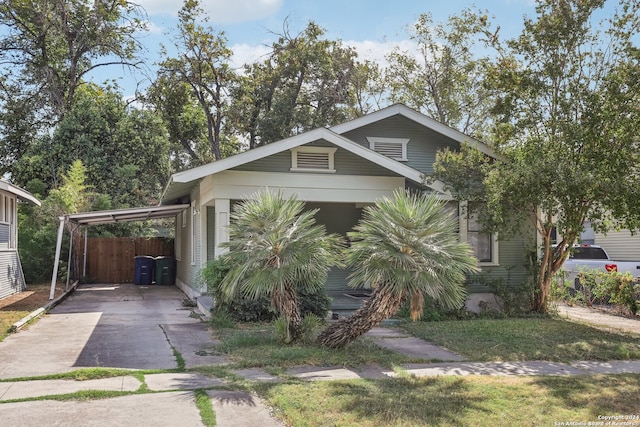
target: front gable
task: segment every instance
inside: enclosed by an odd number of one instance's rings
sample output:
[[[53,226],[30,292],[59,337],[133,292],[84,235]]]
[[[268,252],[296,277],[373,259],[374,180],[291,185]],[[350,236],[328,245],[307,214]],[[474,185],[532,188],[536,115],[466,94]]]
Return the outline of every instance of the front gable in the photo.
[[[403,163],[428,175],[432,173],[437,151],[447,148],[459,151],[460,143],[430,128],[424,126],[402,115],[394,115],[346,132],[342,135],[364,147],[370,148],[372,141],[388,138],[392,140],[409,140],[406,144],[406,159]]]
[[[256,160],[235,167],[229,170],[263,172],[290,173],[298,174],[313,173],[322,173],[322,170],[308,171],[301,168],[296,169],[296,159],[294,156],[294,151],[305,151],[305,149],[319,149],[320,151],[325,148],[333,150],[332,157],[332,168],[328,168],[327,173],[332,173],[338,175],[394,176],[400,176],[399,174],[381,166],[379,164],[363,158],[343,148],[339,147],[323,139],[315,141]]]

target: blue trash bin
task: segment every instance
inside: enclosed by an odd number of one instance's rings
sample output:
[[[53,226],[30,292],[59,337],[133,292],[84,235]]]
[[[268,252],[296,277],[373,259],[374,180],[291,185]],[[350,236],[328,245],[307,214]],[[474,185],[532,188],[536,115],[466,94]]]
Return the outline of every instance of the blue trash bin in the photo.
[[[149,256],[136,256],[134,259],[134,281],[135,285],[151,285],[153,282],[154,262],[155,262],[154,258]]]

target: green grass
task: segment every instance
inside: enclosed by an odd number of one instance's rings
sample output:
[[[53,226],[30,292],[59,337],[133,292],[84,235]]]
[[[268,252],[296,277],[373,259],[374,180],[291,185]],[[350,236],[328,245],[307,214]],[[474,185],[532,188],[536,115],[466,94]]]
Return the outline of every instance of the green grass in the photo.
[[[548,318],[525,318],[521,319],[483,319],[468,321],[414,322],[403,323],[400,326],[413,335],[445,347],[474,361],[514,361],[543,360],[559,362],[566,362],[580,360],[602,361],[611,360],[629,360],[640,359],[640,337],[635,335],[611,333],[563,320]]]
[[[384,380],[360,380],[302,383],[262,384],[261,394],[269,403],[277,408],[276,414],[288,425],[303,426],[453,426],[552,426],[562,422],[597,422],[599,415],[637,414],[640,403],[640,375],[622,375],[559,377],[446,377],[416,378],[406,377]]]
[[[312,344],[305,344],[283,345],[276,340],[273,325],[242,325],[237,328],[218,331],[217,335],[223,341],[215,349],[230,358],[233,368],[250,368],[255,367],[284,369],[302,365],[321,366],[330,366],[337,365],[349,367],[376,364],[390,368],[395,365],[417,361],[389,350],[383,349],[375,345],[370,339],[360,339],[343,349],[331,350]]]
[[[214,427],[216,424],[216,415],[212,404],[211,399],[205,390],[194,390],[196,405],[198,407],[203,424],[208,427]]]
[[[11,333],[10,330],[13,324],[25,317],[31,312],[28,311],[0,311],[0,342],[2,341]]]

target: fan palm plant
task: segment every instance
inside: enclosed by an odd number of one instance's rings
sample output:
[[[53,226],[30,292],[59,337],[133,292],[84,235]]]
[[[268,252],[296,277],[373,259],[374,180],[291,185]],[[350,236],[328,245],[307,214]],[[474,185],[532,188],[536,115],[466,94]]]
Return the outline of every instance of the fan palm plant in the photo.
[[[444,204],[431,195],[413,194],[407,191],[397,191],[392,198],[385,198],[377,202],[375,206],[365,208],[361,221],[349,235],[353,243],[347,254],[347,264],[353,268],[349,284],[353,287],[372,287],[373,293],[352,316],[341,319],[327,328],[319,335],[318,340],[324,346],[335,348],[341,347],[354,340],[396,313],[407,300],[411,302],[411,317],[415,320],[422,314],[425,294],[449,307],[460,307],[465,297],[464,285],[467,273],[477,271],[477,261],[469,245],[458,240],[457,219],[445,210]]]
[[[324,226],[315,224],[314,216],[317,210],[304,210],[304,203],[294,198],[284,199],[280,191],[275,194],[266,189],[234,207],[229,228],[230,241],[222,245],[230,250],[225,257],[231,268],[221,283],[222,291],[230,298],[237,293],[241,293],[250,298],[257,298],[263,295],[268,295],[273,305],[284,319],[287,327],[287,343],[295,340],[300,332],[302,321],[298,298],[298,291],[314,292],[324,286],[329,269],[338,263],[340,251],[339,240],[336,235],[327,235]]]

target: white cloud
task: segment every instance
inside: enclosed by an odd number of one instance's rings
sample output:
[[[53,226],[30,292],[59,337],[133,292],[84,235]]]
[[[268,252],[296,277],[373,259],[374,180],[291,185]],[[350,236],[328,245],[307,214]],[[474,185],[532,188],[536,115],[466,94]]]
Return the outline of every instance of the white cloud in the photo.
[[[404,52],[418,56],[418,49],[416,44],[409,40],[379,42],[370,40],[358,41],[351,40],[343,42],[344,44],[355,49],[358,54],[359,61],[370,60],[384,67],[388,65],[385,57],[395,49],[399,49]],[[259,45],[241,44],[236,44],[229,47],[233,52],[231,63],[232,67],[240,71],[243,65],[263,60],[269,54],[271,50],[270,46],[263,44]]]
[[[263,60],[271,51],[270,47],[266,45],[235,44],[229,48],[234,52],[231,59],[231,67],[241,72],[243,65]]]
[[[382,67],[386,67],[388,63],[385,57],[396,49],[412,54],[417,55],[418,48],[416,44],[409,40],[379,42],[370,40],[358,41],[351,40],[343,42],[347,45],[354,48],[358,54],[359,61],[369,60],[378,64]]]
[[[282,6],[284,0],[201,0],[201,6],[213,23],[224,24],[255,21],[264,18],[269,17],[276,13]],[[176,16],[183,4],[184,3],[173,0],[139,0],[139,4],[146,10],[149,15],[163,15]]]

